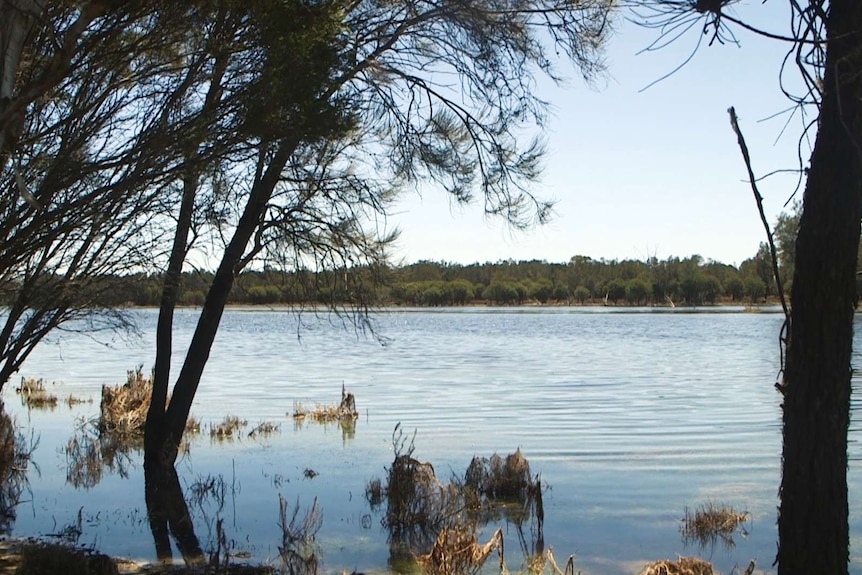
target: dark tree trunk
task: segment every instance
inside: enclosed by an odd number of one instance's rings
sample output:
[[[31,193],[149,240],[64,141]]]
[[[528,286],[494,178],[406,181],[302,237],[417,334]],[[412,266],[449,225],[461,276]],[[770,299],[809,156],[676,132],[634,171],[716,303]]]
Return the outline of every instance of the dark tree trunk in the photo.
[[[164,280],[156,333],[156,355],[153,380],[153,388],[145,426],[145,466],[151,467],[152,463],[162,461],[164,457],[157,457],[164,444],[165,423],[172,351],[173,318],[177,300],[182,269],[187,250],[188,237],[190,232],[195,199],[199,178],[191,171],[184,176],[182,201],[170,257]]]
[[[779,574],[846,574],[849,560],[847,470],[847,442],[851,386],[852,325],[857,297],[855,277],[862,213],[862,108],[862,3],[857,0],[832,0],[828,20],[828,49],[818,132],[808,176],[796,246],[796,265],[792,288],[792,309],[784,381],[783,469],[779,521]]]
[[[145,459],[151,464],[157,461],[163,467],[171,467],[176,459],[193,400],[211,350],[228,297],[237,273],[241,270],[244,255],[248,244],[260,223],[273,192],[280,179],[282,171],[297,145],[296,141],[283,141],[269,163],[265,172],[255,183],[233,236],[226,248],[206,298],[182,368],[175,384],[170,402],[163,417],[154,418],[153,429],[148,428],[147,433],[156,433],[157,440],[150,439],[146,443]],[[155,428],[156,420],[160,425]]]

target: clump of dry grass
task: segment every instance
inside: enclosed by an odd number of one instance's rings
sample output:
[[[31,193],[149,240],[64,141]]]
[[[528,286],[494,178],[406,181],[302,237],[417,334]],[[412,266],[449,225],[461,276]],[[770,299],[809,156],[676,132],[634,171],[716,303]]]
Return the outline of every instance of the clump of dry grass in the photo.
[[[355,398],[353,394],[347,391],[343,384],[341,402],[337,405],[318,405],[312,410],[307,409],[299,402],[294,402],[294,407],[292,417],[297,420],[301,420],[308,418],[318,423],[326,423],[345,420],[354,420],[358,418],[358,414],[355,403]]]
[[[255,438],[259,436],[267,436],[272,435],[280,431],[280,424],[272,422],[263,421],[248,433],[248,437]]]
[[[27,406],[28,408],[43,409],[47,408],[52,409],[56,407],[58,403],[57,395],[49,394],[45,388],[45,381],[42,379],[26,378],[22,378],[20,386],[15,388],[16,393],[20,395],[22,400],[22,404]]]
[[[64,399],[64,403],[70,408],[76,405],[87,403],[91,403],[93,402],[92,398],[84,399],[71,394]]]
[[[685,514],[680,530],[684,542],[696,541],[702,546],[713,544],[719,539],[729,548],[735,547],[735,543],[733,539],[734,532],[750,519],[749,512],[738,512],[728,505],[718,505],[712,502],[708,502],[693,511],[686,507]],[[744,536],[746,532],[743,527],[742,532]]]
[[[710,562],[694,557],[679,557],[677,561],[662,560],[649,564],[641,571],[640,575],[713,575],[714,571]]]
[[[108,433],[121,442],[139,439],[143,436],[147,413],[150,404],[153,381],[153,376],[143,376],[142,366],[138,366],[135,370],[127,371],[127,380],[125,384],[114,386],[103,386],[100,408],[99,430],[100,434]]]
[[[504,572],[505,566],[503,559],[503,534],[501,529],[497,530],[489,541],[485,545],[480,544],[472,530],[459,526],[443,529],[438,536],[430,552],[417,557],[417,562],[426,575],[449,575],[453,574],[468,575],[474,575],[480,571],[489,557],[496,549],[499,553],[500,557],[501,572]]]
[[[239,435],[239,430],[248,425],[248,422],[236,416],[226,416],[222,422],[215,425],[211,425],[210,430],[210,438],[220,440],[231,440]]]
[[[200,419],[194,416],[190,415],[187,420],[185,428],[185,433],[190,434],[200,434],[202,430],[202,424]]]
[[[414,458],[414,438],[405,438],[399,423],[393,433],[393,449],[395,456],[384,485],[379,479],[373,479],[366,485],[366,497],[373,510],[386,503],[383,523],[390,533],[391,553],[400,559],[419,562],[427,573],[472,573],[479,570],[493,547],[492,542],[481,547],[478,542],[478,525],[500,517],[493,512],[505,504],[518,511],[511,517],[520,533],[523,522],[533,515],[539,523],[530,532],[536,536],[535,554],[541,554],[543,513],[541,509],[541,489],[539,480],[532,478],[527,460],[519,450],[505,458],[495,455],[490,459],[475,458],[466,482],[456,478],[445,484],[438,479],[431,464]],[[505,496],[510,498],[503,503],[497,500]],[[528,545],[522,535],[522,545]]]
[[[518,448],[515,453],[507,455],[505,459],[495,453],[490,459],[478,457],[473,458],[465,475],[465,486],[474,490],[477,494],[492,499],[510,501],[520,501],[531,495],[538,480],[534,481],[530,469],[529,463]]]

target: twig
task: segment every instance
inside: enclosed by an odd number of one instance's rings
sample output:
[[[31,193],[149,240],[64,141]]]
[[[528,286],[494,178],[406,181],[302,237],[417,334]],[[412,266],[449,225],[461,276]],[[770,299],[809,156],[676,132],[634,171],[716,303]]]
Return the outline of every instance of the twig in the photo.
[[[749,152],[737,120],[735,109],[732,105],[728,110],[732,127],[737,136],[739,145],[747,168],[750,183],[767,236],[772,262],[773,274],[776,282],[777,290],[785,318],[779,337],[780,363],[779,378],[783,372],[785,364],[785,357],[784,353],[790,333],[791,317],[784,295],[783,286],[781,282],[778,267],[777,255],[772,233],[765,215],[762,203],[762,197],[757,187],[751,164]],[[784,395],[784,385],[780,382],[775,382],[775,388]]]
[[[742,133],[738,123],[735,108],[731,106],[728,110],[732,127],[737,136],[739,146],[743,156],[749,176],[749,180],[757,205],[762,222],[765,229],[770,250],[773,275],[776,283],[777,291],[785,317],[789,321],[790,315],[786,301],[779,273],[777,253],[769,224],[764,212],[762,197],[757,187],[756,183],[757,179],[754,175],[751,165],[750,155]]]

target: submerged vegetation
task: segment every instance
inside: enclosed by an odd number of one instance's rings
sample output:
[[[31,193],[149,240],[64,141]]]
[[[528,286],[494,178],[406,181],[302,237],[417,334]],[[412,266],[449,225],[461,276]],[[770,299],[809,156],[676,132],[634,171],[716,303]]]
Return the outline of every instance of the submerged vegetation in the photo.
[[[432,465],[414,458],[414,438],[405,437],[399,423],[393,432],[393,449],[395,456],[384,485],[380,479],[371,479],[366,488],[366,497],[373,511],[385,505],[382,522],[389,532],[391,561],[416,563],[431,574],[478,572],[495,549],[500,553],[501,568],[505,568],[501,530],[486,543],[480,544],[478,536],[479,527],[502,517],[514,524],[526,555],[541,556],[544,550],[542,497],[541,482],[531,475],[528,462],[518,450],[504,459],[496,454],[489,459],[474,458],[464,478],[454,477],[446,484],[439,480]],[[531,544],[527,544],[522,526],[531,520],[536,522],[531,531]]]
[[[45,381],[42,379],[26,378],[22,378],[20,386],[15,388],[16,393],[21,397],[22,404],[30,408],[42,409],[47,408],[52,409],[58,405],[58,399],[56,395],[48,393],[45,387]]]
[[[747,533],[744,528],[744,524],[750,519],[749,512],[737,512],[732,506],[716,504],[710,501],[693,510],[686,508],[680,531],[685,543],[696,542],[702,547],[713,545],[719,540],[728,548],[733,548],[735,544],[733,534],[739,529],[744,537]]]

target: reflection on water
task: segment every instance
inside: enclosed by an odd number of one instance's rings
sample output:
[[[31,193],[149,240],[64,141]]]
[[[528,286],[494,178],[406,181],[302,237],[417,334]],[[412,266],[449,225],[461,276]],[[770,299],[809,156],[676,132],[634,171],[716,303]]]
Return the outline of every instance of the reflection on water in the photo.
[[[230,542],[230,551],[260,561],[280,557],[279,501],[317,502],[324,521],[316,536],[318,565],[326,572],[384,570],[391,555],[389,530],[370,511],[363,495],[370,479],[386,474],[393,461],[392,431],[399,421],[404,429],[417,430],[415,449],[445,483],[476,456],[521,451],[542,479],[544,522],[518,521],[503,514],[479,528],[479,541],[487,541],[501,525],[508,559],[520,548],[525,560],[551,545],[561,558],[575,553],[578,571],[616,574],[637,572],[647,561],[695,553],[680,542],[679,526],[685,510],[712,500],[751,513],[748,536],[737,538],[734,550],[716,549],[708,557],[725,573],[757,556],[761,568],[770,566],[775,551],[777,491],[780,475],[780,398],[773,388],[779,361],[777,339],[783,316],[774,314],[572,313],[568,309],[510,310],[482,309],[378,314],[375,328],[390,339],[385,347],[322,319],[306,317],[298,339],[296,317],[290,313],[247,310],[227,311],[192,411],[207,426],[232,413],[249,421],[281,423],[281,432],[220,443],[193,436],[175,471],[187,502],[195,499],[190,486],[206,477],[224,477],[226,500],[185,505],[199,544],[182,544],[187,554],[216,549],[222,537]],[[74,521],[83,508],[81,542],[111,553],[154,561],[154,534],[147,514],[146,479],[138,454],[132,452],[125,474],[106,473],[89,489],[76,488],[66,477],[65,448],[79,418],[94,417],[102,384],[122,384],[130,367],[151,365],[156,311],[138,311],[144,336],[140,346],[109,349],[82,337],[39,348],[21,374],[57,382],[57,394],[96,399],[96,403],[59,407],[53,413],[9,405],[14,415],[42,438],[33,457],[44,473],[30,477],[33,498],[14,523],[14,535],[45,534]],[[351,426],[290,423],[293,403],[327,403],[343,383],[354,393],[359,416]],[[850,470],[851,573],[862,573],[859,554],[862,544],[858,428],[855,417],[851,427]],[[192,335],[195,314],[179,311],[175,339],[180,349]],[[158,529],[161,550],[176,511],[167,508]]]
[[[0,401],[0,534],[8,534],[13,527],[17,514],[17,509],[23,495],[29,488],[28,472],[32,455],[38,444],[38,440],[32,435],[27,439],[13,419],[6,413],[5,406]]]

